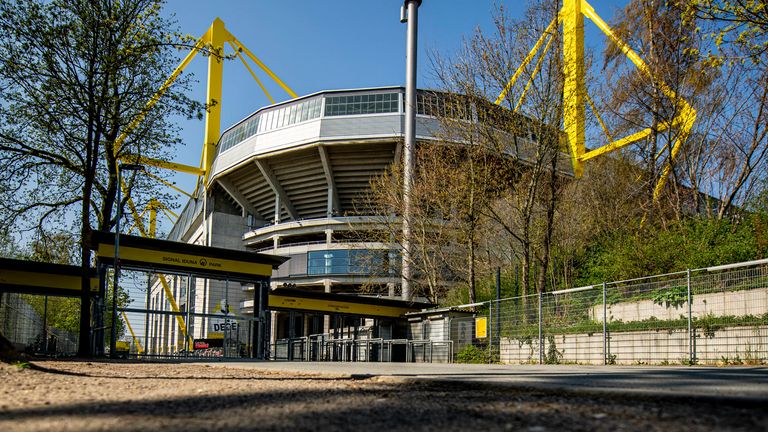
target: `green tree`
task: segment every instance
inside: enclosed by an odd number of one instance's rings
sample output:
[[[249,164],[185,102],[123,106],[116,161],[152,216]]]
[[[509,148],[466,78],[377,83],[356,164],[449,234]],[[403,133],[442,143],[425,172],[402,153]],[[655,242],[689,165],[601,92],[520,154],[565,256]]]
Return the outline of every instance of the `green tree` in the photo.
[[[84,269],[83,292],[87,291],[86,269],[92,265],[88,239],[92,229],[109,230],[115,223],[118,159],[129,154],[165,158],[178,142],[177,129],[168,119],[173,115],[194,115],[200,107],[184,96],[187,79],[183,79],[171,88],[138,126],[128,131],[126,127],[142,113],[147,102],[175,66],[174,44],[184,42],[171,34],[174,24],[161,16],[162,0],[14,0],[0,3],[0,134],[0,225],[11,232],[59,227],[77,235],[80,265]],[[159,193],[144,176],[129,180],[132,197],[139,202]],[[83,307],[81,329],[88,325],[88,307]],[[115,142],[123,132],[130,132],[119,147]],[[87,337],[81,337],[81,355],[87,348]]]

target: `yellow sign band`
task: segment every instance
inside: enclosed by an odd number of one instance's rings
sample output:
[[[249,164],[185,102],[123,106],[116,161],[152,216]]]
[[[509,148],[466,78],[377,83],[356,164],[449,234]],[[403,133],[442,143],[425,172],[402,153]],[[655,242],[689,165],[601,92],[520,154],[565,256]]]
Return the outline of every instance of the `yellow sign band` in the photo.
[[[281,296],[270,294],[268,301],[269,308],[297,310],[304,310],[322,312],[327,312],[357,315],[387,317],[402,317],[405,313],[417,310],[414,308],[406,308],[402,307],[373,305],[349,302]]]
[[[167,266],[182,267],[204,271],[228,272],[261,276],[272,276],[272,265],[234,260],[215,258],[197,255],[170,252],[124,246],[119,247],[119,256],[122,260],[139,262],[161,266]],[[114,245],[101,243],[98,248],[98,257],[114,258]]]
[[[81,276],[75,275],[66,275],[28,271],[6,270],[0,271],[0,284],[47,288],[77,291],[81,291],[82,287],[82,280]],[[91,292],[99,292],[99,287],[98,278],[90,278],[89,288]]]

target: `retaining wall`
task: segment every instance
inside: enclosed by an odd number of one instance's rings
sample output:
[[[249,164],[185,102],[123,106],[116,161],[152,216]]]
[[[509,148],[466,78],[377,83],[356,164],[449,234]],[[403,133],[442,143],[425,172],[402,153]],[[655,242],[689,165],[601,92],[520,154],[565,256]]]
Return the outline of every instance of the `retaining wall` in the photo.
[[[699,317],[707,315],[714,316],[740,316],[749,315],[758,316],[768,313],[768,288],[694,295],[691,306],[692,316]],[[608,322],[617,321],[629,322],[646,320],[652,318],[663,320],[672,320],[687,316],[688,312],[687,302],[675,307],[656,304],[651,299],[632,302],[623,302],[607,305]],[[603,306],[601,302],[590,309],[590,318],[598,322],[603,322]]]
[[[689,338],[687,329],[672,330],[617,332],[610,333],[607,342],[608,358],[617,364],[681,364],[689,359]],[[694,331],[694,349],[698,363],[720,363],[725,359],[732,361],[737,358],[751,363],[768,361],[768,324],[758,326],[728,327],[706,334],[700,329]],[[557,334],[544,336],[544,355],[551,360],[561,363],[603,364],[603,333],[591,334]],[[522,341],[514,338],[502,337],[500,341],[500,362],[514,364],[539,363],[539,343],[537,338]]]

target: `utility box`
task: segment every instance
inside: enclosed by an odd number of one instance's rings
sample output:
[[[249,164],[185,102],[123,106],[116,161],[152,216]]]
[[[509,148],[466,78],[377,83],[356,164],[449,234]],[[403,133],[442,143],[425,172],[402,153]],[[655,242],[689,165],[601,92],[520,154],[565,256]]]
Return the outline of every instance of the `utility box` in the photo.
[[[448,308],[432,309],[409,313],[405,315],[408,321],[408,338],[411,342],[411,349],[410,360],[416,362],[432,362],[447,363],[453,361],[458,348],[465,342],[462,335],[453,329],[465,326],[470,333],[474,327],[460,325],[464,323],[474,323],[475,312],[447,307]]]

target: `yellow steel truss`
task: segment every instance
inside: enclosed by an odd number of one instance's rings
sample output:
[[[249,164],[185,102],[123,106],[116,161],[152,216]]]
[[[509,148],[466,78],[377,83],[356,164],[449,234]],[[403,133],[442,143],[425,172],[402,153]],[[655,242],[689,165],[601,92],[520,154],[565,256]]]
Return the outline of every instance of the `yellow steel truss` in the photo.
[[[223,72],[223,63],[225,59],[224,45],[229,44],[272,104],[276,102],[241,54],[245,53],[256,65],[293,98],[298,96],[277,75],[227,30],[222,20],[216,18],[206,32],[196,42],[190,51],[154,95],[150,99],[140,113],[126,128],[115,142],[114,151],[116,156],[120,161],[145,165],[190,174],[197,176],[195,192],[189,193],[153,174],[145,171],[148,176],[184,195],[194,199],[202,179],[203,188],[208,183],[220,133]],[[199,52],[208,52],[208,69],[205,126],[204,140],[200,166],[196,167],[184,164],[120,152],[127,136],[143,121],[147,114]],[[134,221],[129,232],[136,228],[143,237],[156,237],[157,217],[158,209],[174,221],[178,216],[168,206],[153,198],[142,212],[139,212],[133,200],[128,197],[127,204]],[[173,312],[178,313],[180,310],[164,274],[157,275]],[[193,342],[192,336],[188,334],[183,318],[179,315],[175,315],[181,333],[191,346]],[[143,350],[125,313],[123,317],[140,354]],[[120,186],[128,196],[126,182],[122,178]],[[144,223],[144,217],[149,213],[149,230]]]
[[[584,17],[589,18],[625,55],[637,67],[640,72],[653,79],[651,70],[641,57],[619,38],[586,0],[564,0],[563,5],[558,15],[549,25],[502,90],[495,103],[500,105],[517,80],[536,55],[549,34],[550,39],[541,56],[545,55],[553,38],[551,34],[558,24],[562,23],[563,33],[563,58],[564,70],[563,105],[564,130],[571,155],[574,174],[578,177],[582,175],[584,162],[601,155],[620,149],[645,138],[655,131],[650,127],[618,139],[614,139],[593,104],[586,91],[584,53]],[[666,84],[662,82],[658,85],[662,93],[675,103],[678,115],[669,122],[664,122],[656,126],[656,131],[676,129],[678,134],[654,190],[654,199],[658,199],[664,188],[674,160],[679,152],[683,143],[687,140],[696,118],[696,111],[689,103],[679,96]],[[587,103],[595,114],[610,143],[586,152],[585,144],[586,107]],[[540,58],[514,109],[518,110],[532,80],[541,64]],[[656,158],[661,156],[661,151]]]

